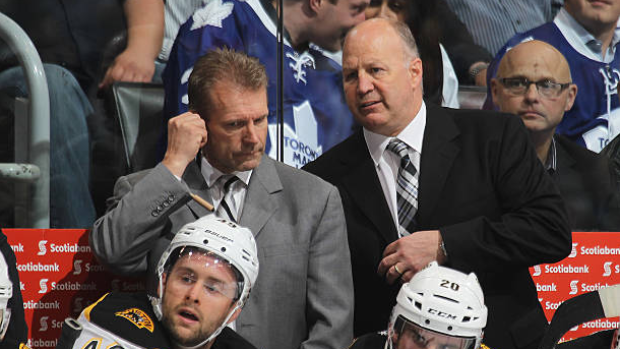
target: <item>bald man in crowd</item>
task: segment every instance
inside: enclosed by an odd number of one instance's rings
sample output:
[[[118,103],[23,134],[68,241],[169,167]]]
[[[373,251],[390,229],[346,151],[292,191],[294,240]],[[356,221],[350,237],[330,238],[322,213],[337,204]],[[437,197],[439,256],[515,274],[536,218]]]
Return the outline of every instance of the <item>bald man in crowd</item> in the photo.
[[[552,46],[542,41],[532,40],[518,45],[506,53],[499,65],[497,77],[491,80],[491,89],[493,100],[500,110],[520,116],[529,132],[539,158],[558,186],[567,206],[572,231],[594,230],[605,231],[618,231],[620,227],[620,206],[615,183],[612,179],[610,169],[606,158],[577,145],[564,136],[555,134],[556,128],[563,118],[565,112],[571,110],[578,91],[577,86],[572,82],[569,65],[563,55]]]
[[[405,24],[376,17],[361,23],[347,34],[343,51],[343,87],[348,106],[362,129],[305,167],[338,187],[343,203],[351,251],[354,285],[354,335],[384,330],[400,284],[409,280],[432,260],[467,273],[474,272],[479,276],[489,313],[484,341],[492,348],[513,349],[536,349],[548,325],[527,266],[562,260],[571,250],[571,236],[563,203],[558,190],[538,160],[522,121],[514,115],[486,111],[445,109],[423,101],[422,65],[413,36]]]

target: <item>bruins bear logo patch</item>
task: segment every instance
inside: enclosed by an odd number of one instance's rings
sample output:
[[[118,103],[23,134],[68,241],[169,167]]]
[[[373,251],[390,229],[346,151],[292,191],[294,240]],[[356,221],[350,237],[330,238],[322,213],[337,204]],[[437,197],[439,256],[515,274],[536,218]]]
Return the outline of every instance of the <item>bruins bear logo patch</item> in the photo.
[[[131,308],[126,310],[114,313],[116,316],[124,318],[133,323],[137,327],[141,329],[144,328],[153,333],[154,329],[154,324],[150,317],[146,313],[140,309],[136,308]]]

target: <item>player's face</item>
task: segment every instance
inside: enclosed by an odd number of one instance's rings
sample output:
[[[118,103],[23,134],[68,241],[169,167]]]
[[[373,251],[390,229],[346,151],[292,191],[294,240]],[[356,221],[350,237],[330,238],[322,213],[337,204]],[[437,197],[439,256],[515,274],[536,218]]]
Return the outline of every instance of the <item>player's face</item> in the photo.
[[[412,323],[406,323],[398,334],[392,334],[396,349],[469,349],[474,347],[475,338],[470,338],[454,337],[424,329]]]
[[[591,31],[597,30],[602,25],[614,28],[620,15],[620,0],[565,0],[565,8],[575,19],[587,29]]]
[[[403,42],[398,35],[385,21],[371,20],[361,24],[352,31],[347,38],[343,52],[343,85],[347,103],[356,120],[368,130],[387,136],[396,136],[415,116],[415,110],[421,105],[422,97],[421,89],[422,73],[422,64],[420,59],[414,57],[405,51]]]
[[[206,125],[208,133],[207,143],[203,150],[212,166],[225,173],[231,173],[235,171],[246,171],[256,168],[259,164],[264,151],[268,129],[268,109],[266,89],[262,88],[256,91],[251,91],[240,87],[228,82],[218,82],[212,91],[210,100],[212,104],[207,119]]]
[[[170,272],[165,275],[165,284],[162,305],[163,318],[162,322],[174,341],[182,346],[195,346],[207,339],[224,321],[233,308],[237,282],[236,276],[230,265],[206,254],[195,253],[190,256],[183,256],[177,261]],[[238,314],[237,311],[230,320],[234,320]]]
[[[523,94],[516,94],[498,80],[494,78],[491,88],[494,100],[502,112],[512,113],[520,117],[530,132],[537,134],[550,135],[554,133],[555,129],[562,120],[564,112],[571,109],[576,95],[576,87],[572,85],[562,91],[555,97],[549,97],[542,94],[534,84],[530,84]],[[498,72],[498,78],[524,78],[530,81],[542,81],[546,80],[556,83],[570,83],[570,75],[568,66],[558,52],[549,48],[547,44],[536,42],[528,42],[515,47],[506,54]]]
[[[405,22],[409,14],[407,13],[408,7],[407,0],[372,0],[366,10],[366,18],[369,19],[377,17],[382,18],[386,18],[400,21]]]
[[[353,27],[365,19],[365,10],[370,0],[337,0],[336,4],[326,0],[321,0],[322,5],[318,10],[316,24],[313,29],[310,41],[329,51],[335,52],[342,50],[342,43],[347,32]]]

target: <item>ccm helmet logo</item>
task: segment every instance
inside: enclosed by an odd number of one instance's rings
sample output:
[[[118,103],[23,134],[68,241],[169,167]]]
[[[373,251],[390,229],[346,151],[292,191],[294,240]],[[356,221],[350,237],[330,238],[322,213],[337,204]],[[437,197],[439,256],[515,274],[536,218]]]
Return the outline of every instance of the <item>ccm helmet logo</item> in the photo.
[[[47,251],[46,246],[46,245],[48,241],[46,240],[41,240],[38,245],[39,249],[39,253],[38,251],[37,255],[41,256],[45,255]]]
[[[458,316],[451,314],[441,311],[435,309],[429,308],[428,313],[444,318],[454,320],[456,320]]]

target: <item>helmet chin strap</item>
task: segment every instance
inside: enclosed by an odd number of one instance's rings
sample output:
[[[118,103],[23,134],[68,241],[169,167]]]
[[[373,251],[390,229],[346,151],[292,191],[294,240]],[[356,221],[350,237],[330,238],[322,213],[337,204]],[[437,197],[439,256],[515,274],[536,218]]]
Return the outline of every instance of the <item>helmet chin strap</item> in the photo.
[[[205,340],[194,346],[184,346],[175,341],[176,346],[182,349],[198,349],[202,347],[217,337],[228,323],[228,322],[235,312],[243,306],[242,300],[238,300],[234,308],[230,312],[220,326]]]

